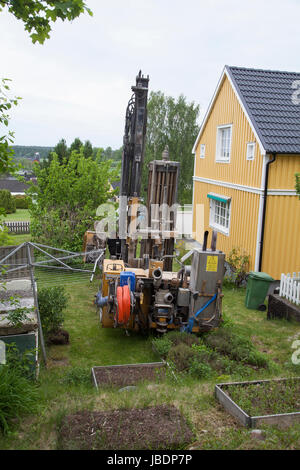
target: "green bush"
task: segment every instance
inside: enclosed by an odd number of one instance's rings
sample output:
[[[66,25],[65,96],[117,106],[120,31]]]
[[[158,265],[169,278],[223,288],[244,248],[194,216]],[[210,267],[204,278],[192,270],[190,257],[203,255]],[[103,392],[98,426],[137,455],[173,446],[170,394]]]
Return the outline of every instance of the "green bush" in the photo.
[[[154,346],[156,350],[160,356],[165,358],[168,354],[169,351],[172,346],[172,343],[169,338],[169,335],[165,335],[162,337],[158,338],[154,338],[153,343]]]
[[[213,372],[213,371],[212,367],[208,364],[204,362],[200,362],[198,358],[194,358],[190,364],[189,373],[194,376],[198,378],[207,378],[211,376]]]
[[[29,205],[29,199],[27,196],[21,195],[17,195],[13,197],[15,198],[14,199],[16,204],[16,209],[28,209]]]
[[[183,343],[189,346],[191,346],[194,344],[199,344],[200,342],[199,338],[196,336],[192,334],[185,332],[175,331],[173,331],[167,334],[168,338],[172,343],[173,347],[181,343]]]
[[[0,191],[0,208],[4,209],[7,214],[15,213],[16,211],[16,204],[15,200],[11,194],[10,191],[3,189],[1,190]]]
[[[63,286],[55,286],[55,287],[51,287],[39,289],[38,294],[38,301],[41,320],[43,331],[46,337],[51,333],[59,330],[63,324],[64,320],[64,315],[63,311],[67,306],[68,299]]]
[[[197,356],[197,351],[187,345],[183,343],[181,343],[176,346],[172,347],[169,351],[167,359],[175,365],[177,370],[181,372],[182,371],[186,371],[189,369],[192,362]]]

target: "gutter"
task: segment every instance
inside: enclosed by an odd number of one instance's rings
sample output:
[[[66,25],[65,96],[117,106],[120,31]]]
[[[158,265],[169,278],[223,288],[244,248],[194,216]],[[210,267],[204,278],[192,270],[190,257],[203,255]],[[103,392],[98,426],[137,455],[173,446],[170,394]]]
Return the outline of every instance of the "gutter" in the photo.
[[[261,230],[260,247],[259,260],[259,264],[258,271],[261,272],[262,264],[263,251],[264,239],[265,224],[266,214],[267,199],[268,191],[268,186],[269,168],[272,163],[275,162],[276,158],[276,154],[274,152],[273,157],[273,158],[266,163],[265,181],[264,185],[263,202],[263,210],[262,217]]]

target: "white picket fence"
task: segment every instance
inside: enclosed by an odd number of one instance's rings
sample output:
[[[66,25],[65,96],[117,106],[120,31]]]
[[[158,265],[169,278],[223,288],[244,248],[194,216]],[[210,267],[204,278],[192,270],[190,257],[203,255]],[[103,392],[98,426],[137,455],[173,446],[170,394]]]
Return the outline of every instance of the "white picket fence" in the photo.
[[[298,275],[294,272],[291,276],[290,273],[286,274],[281,274],[280,290],[279,295],[282,297],[284,297],[297,305],[300,305],[300,272],[298,272]]]

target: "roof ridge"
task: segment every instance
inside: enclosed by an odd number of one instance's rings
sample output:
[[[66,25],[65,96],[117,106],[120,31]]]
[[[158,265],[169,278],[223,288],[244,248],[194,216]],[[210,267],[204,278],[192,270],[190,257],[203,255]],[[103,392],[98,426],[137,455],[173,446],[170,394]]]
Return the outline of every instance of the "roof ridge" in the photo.
[[[300,75],[300,72],[291,71],[277,70],[265,69],[248,67],[236,66],[232,66],[226,65],[225,67],[229,69],[240,70],[252,71],[261,72],[274,73],[278,74],[279,73],[283,74]]]

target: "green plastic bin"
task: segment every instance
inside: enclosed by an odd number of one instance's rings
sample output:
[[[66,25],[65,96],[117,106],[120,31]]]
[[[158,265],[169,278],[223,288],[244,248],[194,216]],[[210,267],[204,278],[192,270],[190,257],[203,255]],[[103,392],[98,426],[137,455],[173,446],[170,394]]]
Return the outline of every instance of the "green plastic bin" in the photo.
[[[245,302],[245,306],[249,309],[257,309],[260,305],[264,304],[265,299],[270,285],[274,280],[271,276],[266,273],[260,272],[250,272],[247,283],[246,295]]]

